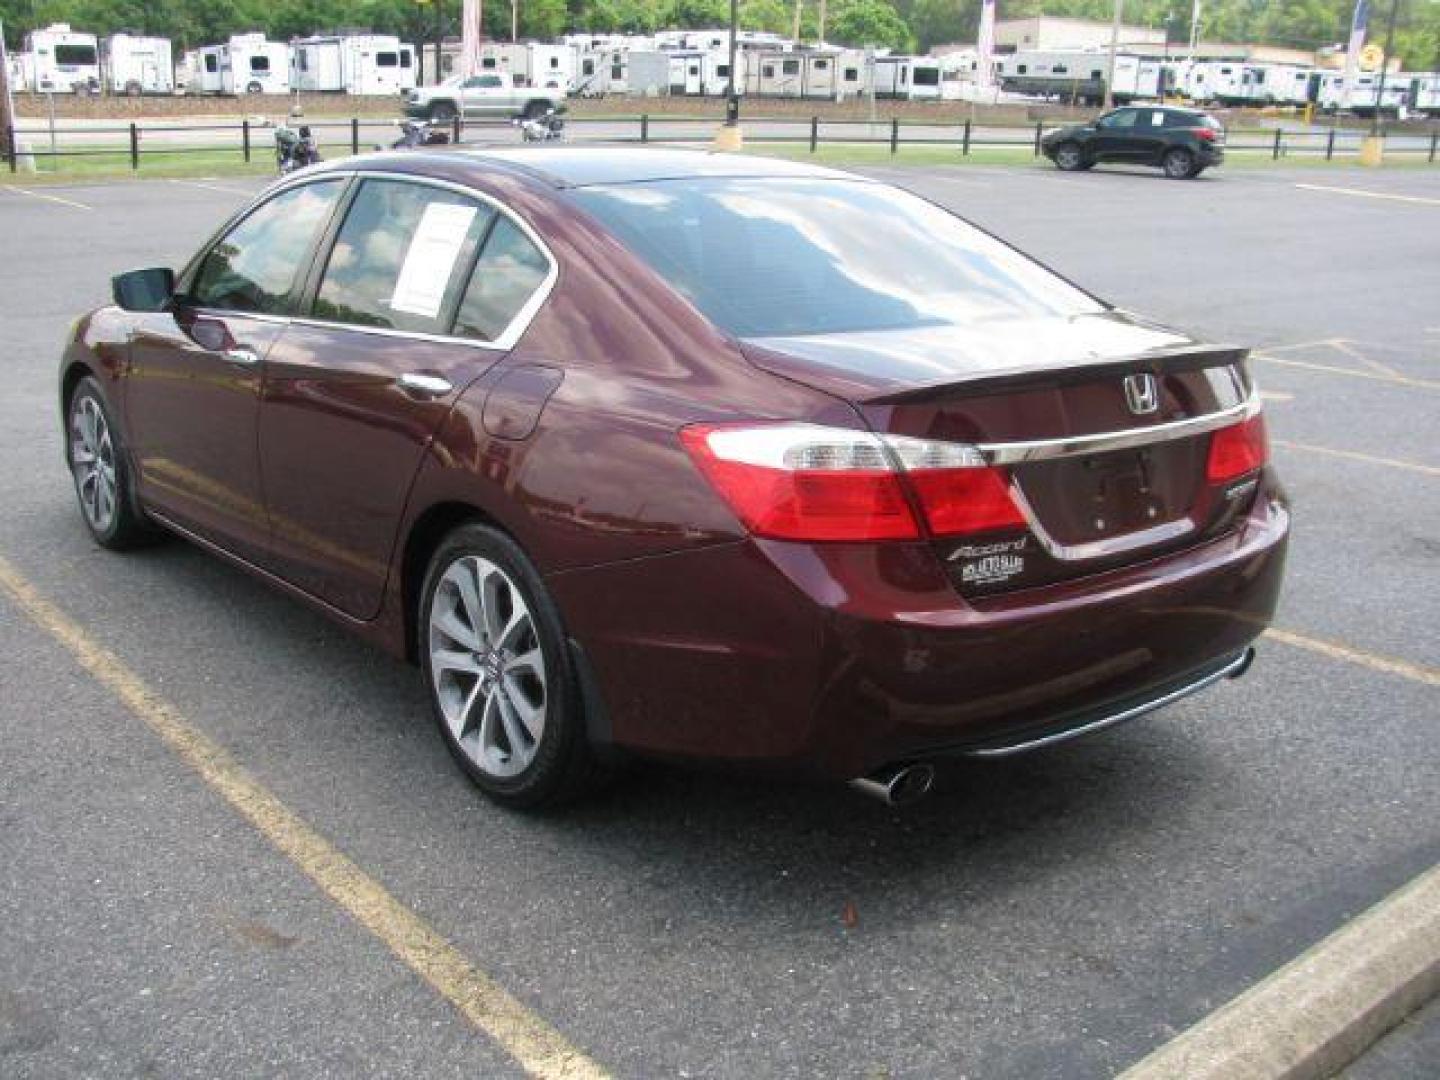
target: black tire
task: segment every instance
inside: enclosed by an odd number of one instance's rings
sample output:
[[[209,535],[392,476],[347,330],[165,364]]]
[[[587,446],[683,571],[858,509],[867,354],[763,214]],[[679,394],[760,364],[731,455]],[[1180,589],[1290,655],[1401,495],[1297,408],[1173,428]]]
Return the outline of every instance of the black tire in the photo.
[[[546,112],[551,107],[549,102],[539,99],[528,101],[521,114],[524,119],[531,120],[538,118]]]
[[[1065,142],[1055,147],[1052,154],[1052,158],[1059,169],[1063,171],[1081,171],[1087,167],[1082,150],[1075,142]]]
[[[568,802],[593,790],[604,775],[588,741],[580,684],[560,614],[532,563],[510,536],[479,523],[459,526],[447,535],[431,559],[421,591],[417,627],[417,649],[437,726],[453,757],[472,781],[493,801],[515,809],[537,809]],[[526,752],[534,756],[514,775],[502,775],[481,765],[484,724],[474,711],[487,712],[492,694],[476,690],[483,676],[476,674],[468,689],[454,680],[448,687],[452,712],[457,694],[473,707],[461,705],[459,725],[465,738],[474,737],[473,745],[466,747],[453,731],[434,666],[432,616],[437,601],[454,604],[454,586],[446,581],[447,572],[462,570],[474,560],[482,560],[501,571],[505,588],[516,588],[528,612],[533,639],[526,630],[526,651],[538,646],[543,659],[543,731]],[[477,669],[484,666],[478,652],[474,653]],[[434,640],[444,644],[449,638],[443,634]]]
[[[136,497],[130,460],[120,431],[95,379],[87,375],[77,385],[66,406],[65,439],[66,458],[80,505],[82,519],[95,542],[110,550],[126,550],[154,543],[165,535],[163,531],[145,516]],[[84,413],[92,409],[104,421],[104,446],[97,456],[107,461],[113,480],[108,516],[99,513],[94,494],[100,479],[84,460],[86,450]]]
[[[1189,179],[1197,175],[1195,157],[1190,151],[1182,148],[1173,148],[1166,152],[1162,160],[1162,167],[1166,175],[1173,179]]]
[[[452,121],[458,116],[458,110],[454,103],[447,101],[438,101],[429,106],[427,115],[429,119],[440,121]]]

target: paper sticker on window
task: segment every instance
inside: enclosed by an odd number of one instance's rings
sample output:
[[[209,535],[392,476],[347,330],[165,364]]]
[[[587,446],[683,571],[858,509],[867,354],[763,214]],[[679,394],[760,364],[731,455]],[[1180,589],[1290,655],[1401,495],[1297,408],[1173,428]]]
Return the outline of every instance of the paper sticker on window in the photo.
[[[477,210],[474,206],[433,203],[427,206],[408,248],[390,303],[392,310],[434,319],[439,315],[446,289]]]
[[[1151,115],[1151,120],[1152,126],[1161,126],[1164,121],[1164,114],[1160,112],[1153,112]]]

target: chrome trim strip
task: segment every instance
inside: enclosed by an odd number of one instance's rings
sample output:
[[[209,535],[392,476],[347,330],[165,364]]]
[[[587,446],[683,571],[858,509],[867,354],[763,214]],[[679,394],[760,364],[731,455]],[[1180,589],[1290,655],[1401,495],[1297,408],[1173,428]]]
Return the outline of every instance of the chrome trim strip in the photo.
[[[1070,562],[1121,555],[1144,547],[1178,539],[1196,530],[1196,523],[1187,516],[1131,532],[1084,543],[1067,545],[1053,538],[1046,530],[1016,481],[1012,480],[1009,491],[1012,498],[1043,550],[1056,560]]]
[[[1019,442],[981,444],[976,447],[989,465],[1010,465],[1041,460],[1048,460],[1144,446],[1157,442],[1207,433],[1251,417],[1261,410],[1261,401],[1257,390],[1252,390],[1249,397],[1240,404],[1217,412],[1156,425],[1121,431],[1056,439]]]
[[[1248,647],[1219,669],[1197,680],[1150,700],[1092,722],[1037,738],[1000,746],[963,751],[964,756],[982,758],[1000,758],[1026,752],[1100,731],[1158,709],[1206,688],[1226,677],[1243,671],[1253,659],[1254,647]]]

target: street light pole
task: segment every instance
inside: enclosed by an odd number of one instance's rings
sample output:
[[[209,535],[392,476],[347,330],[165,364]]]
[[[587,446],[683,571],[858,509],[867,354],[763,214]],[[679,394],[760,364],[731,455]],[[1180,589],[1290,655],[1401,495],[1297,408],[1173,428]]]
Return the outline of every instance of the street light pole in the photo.
[[[1104,99],[1104,108],[1107,112],[1114,106],[1113,89],[1116,65],[1116,53],[1121,26],[1123,6],[1123,0],[1114,0],[1113,17],[1109,47],[1108,63]]]
[[[737,151],[742,148],[743,139],[739,124],[740,100],[737,88],[737,62],[739,10],[738,0],[730,0],[730,21],[725,121],[715,139],[715,149],[725,151]]]

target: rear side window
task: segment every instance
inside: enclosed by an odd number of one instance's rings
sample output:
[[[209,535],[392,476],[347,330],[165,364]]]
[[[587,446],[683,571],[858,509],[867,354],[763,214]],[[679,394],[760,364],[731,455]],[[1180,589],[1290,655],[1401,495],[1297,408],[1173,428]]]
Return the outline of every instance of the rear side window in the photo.
[[[320,231],[334,209],[344,183],[339,179],[308,184],[282,193],[252,212],[207,253],[189,291],[191,300],[198,306],[229,311],[277,314],[287,312],[291,292]]]
[[[337,322],[422,333],[446,333],[460,284],[495,212],[473,200],[443,189],[402,181],[366,180],[348,211],[329,258],[313,308],[314,317]]]
[[[454,327],[455,335],[493,342],[500,337],[543,283],[549,272],[549,262],[545,256],[510,219],[502,217],[497,220],[481,254],[459,308]]]

